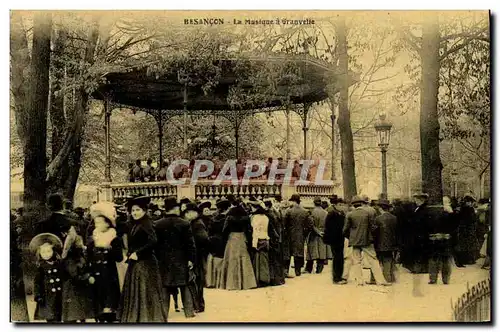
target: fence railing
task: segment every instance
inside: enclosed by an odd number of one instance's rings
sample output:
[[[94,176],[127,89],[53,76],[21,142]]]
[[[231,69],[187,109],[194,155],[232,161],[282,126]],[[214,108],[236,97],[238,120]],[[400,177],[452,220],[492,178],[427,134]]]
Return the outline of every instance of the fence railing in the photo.
[[[471,288],[467,285],[468,290],[454,304],[452,302],[453,320],[457,322],[489,322],[491,319],[491,281],[489,278],[478,283]]]
[[[177,187],[161,182],[142,182],[138,183],[110,184],[113,198],[124,198],[139,194],[148,196],[155,199],[165,198],[169,196],[173,196],[177,195]]]
[[[99,193],[99,200],[113,201],[118,198],[125,198],[135,194],[145,195],[157,200],[165,198],[169,196],[176,196],[180,199],[186,197],[193,199],[206,200],[214,201],[224,196],[230,195],[247,199],[251,197],[262,199],[266,197],[273,198],[279,195],[285,200],[289,199],[291,195],[296,193],[300,194],[303,202],[307,205],[312,204],[314,197],[328,197],[333,194],[338,185],[296,185],[292,182],[286,184],[281,181],[271,184],[264,180],[252,180],[245,182],[239,181],[235,183],[228,181],[217,183],[211,180],[200,180],[195,184],[187,181],[183,184],[177,185],[173,185],[163,182],[116,183],[104,183],[100,188]]]

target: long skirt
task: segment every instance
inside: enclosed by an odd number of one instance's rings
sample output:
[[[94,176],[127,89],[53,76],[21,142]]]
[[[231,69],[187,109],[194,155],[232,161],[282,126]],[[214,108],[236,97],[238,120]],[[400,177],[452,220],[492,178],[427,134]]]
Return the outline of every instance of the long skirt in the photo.
[[[258,240],[257,248],[252,260],[254,270],[257,283],[260,286],[264,286],[269,285],[270,281],[269,256],[269,240]]]
[[[223,258],[216,257],[209,254],[207,263],[206,286],[208,288],[215,288],[218,284],[220,278],[222,267]]]
[[[224,257],[222,264],[221,276],[217,285],[217,288],[232,290],[242,290],[256,288],[257,285],[252,265],[248,251],[246,241],[245,233],[236,233],[234,232],[230,234],[225,250]]]
[[[271,285],[281,285],[285,283],[285,267],[283,259],[283,253],[281,243],[275,242],[277,243],[270,243],[269,256],[269,267],[270,273]]]
[[[154,258],[136,261],[130,261],[126,273],[118,314],[118,320],[123,323],[158,322],[167,322],[168,313],[162,290],[161,279],[157,260]]]

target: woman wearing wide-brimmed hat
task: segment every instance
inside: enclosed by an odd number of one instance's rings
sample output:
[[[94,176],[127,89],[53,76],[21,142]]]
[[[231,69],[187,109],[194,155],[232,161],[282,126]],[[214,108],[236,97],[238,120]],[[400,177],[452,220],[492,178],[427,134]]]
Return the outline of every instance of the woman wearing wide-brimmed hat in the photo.
[[[247,212],[241,203],[230,210],[224,227],[223,234],[226,243],[224,254],[224,258],[222,263],[221,274],[217,287],[222,289],[233,290],[244,290],[258,287],[256,281],[248,249],[248,244],[251,240],[250,229],[250,219]]]
[[[96,320],[102,322],[111,322],[116,320],[116,314],[120,299],[120,287],[117,267],[116,263],[123,261],[123,246],[122,239],[117,236],[116,225],[117,214],[115,204],[108,202],[98,202],[90,207],[90,214],[94,225],[94,229],[91,236],[87,240],[87,253],[91,274],[95,281],[92,286],[94,305],[96,316]]]
[[[147,215],[147,208],[150,201],[150,197],[141,196],[130,199],[127,203],[127,209],[131,216],[133,225],[128,235],[128,247],[127,260],[128,266],[123,287],[118,314],[118,320],[121,322],[133,323],[160,322],[167,322],[168,313],[166,307],[162,290],[160,273],[157,259],[154,252],[154,247],[157,241],[156,235],[151,221]]]

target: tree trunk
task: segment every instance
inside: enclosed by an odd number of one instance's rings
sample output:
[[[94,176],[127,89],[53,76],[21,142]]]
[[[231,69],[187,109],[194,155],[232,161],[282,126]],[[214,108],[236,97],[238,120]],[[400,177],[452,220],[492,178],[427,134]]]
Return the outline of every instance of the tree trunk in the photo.
[[[86,117],[88,112],[88,94],[85,90],[82,81],[82,85],[74,90],[74,99],[75,101],[71,107],[66,107],[66,134],[64,138],[63,145],[59,147],[59,151],[53,158],[47,169],[47,181],[51,184],[51,188],[61,190],[65,198],[72,200],[75,192],[76,185],[78,180],[81,164],[81,144],[84,133]],[[96,22],[91,28],[87,40],[87,45],[83,61],[83,63],[91,64],[94,60],[95,50],[99,35],[99,26]],[[82,71],[78,74],[83,81],[84,72],[82,67]]]
[[[340,90],[338,123],[340,135],[341,148],[342,152],[341,157],[342,174],[343,182],[344,199],[349,200],[357,193],[356,182],[354,153],[353,142],[353,137],[350,120],[350,112],[348,107],[349,89],[348,61],[345,19],[341,17],[336,25],[336,30],[338,42],[339,62],[339,70],[341,74],[339,76],[339,86]]]
[[[30,56],[26,34],[22,22],[22,15],[17,11],[11,11],[11,18],[10,43],[10,51],[11,55],[10,59],[11,71],[11,89],[14,101],[15,118],[17,133],[22,145],[24,151],[27,129],[27,116],[28,88],[29,84],[26,84],[29,76],[30,64]]]
[[[440,158],[439,138],[440,128],[437,109],[438,100],[439,74],[440,65],[439,60],[439,47],[440,41],[439,28],[439,24],[436,16],[430,16],[430,21],[423,23],[422,46],[421,50],[422,78],[421,82],[420,121],[421,159],[422,175],[422,190],[429,195],[429,200],[431,204],[438,204],[442,202],[442,164]]]
[[[65,63],[56,57],[52,62],[52,67],[51,65],[52,72],[51,79],[52,77],[51,92],[51,105],[49,105],[50,121],[52,129],[51,148],[51,159],[54,159],[61,149],[64,144],[66,120],[65,119],[65,92],[61,91],[65,88]],[[54,51],[57,54],[62,54],[64,50],[64,46],[66,38],[66,31],[61,30],[55,42]]]
[[[51,129],[52,133],[51,140],[51,160],[53,160],[60,152],[65,143],[66,133],[66,117],[67,111],[65,84],[67,75],[65,63],[59,58],[55,57],[51,63],[51,84],[49,112]],[[57,192],[64,187],[70,168],[65,160],[58,174],[48,185],[49,192]],[[54,44],[54,52],[59,55],[63,53],[67,34],[65,30],[61,29]]]
[[[32,48],[30,88],[26,118],[27,128],[26,142],[24,154],[24,205],[25,209],[35,208],[44,206],[46,198],[46,146],[47,124],[47,117],[49,85],[50,49],[51,27],[51,18],[50,14],[42,12],[35,14],[33,29],[33,44]]]
[[[66,198],[72,201],[74,197],[76,187],[80,172],[81,166],[81,159],[82,153],[81,146],[84,134],[84,130],[82,130],[77,134],[73,148],[70,153],[67,161],[69,170],[67,174],[63,188],[63,193]],[[87,104],[88,100],[88,95],[83,88],[77,90],[76,102],[73,108],[74,108],[75,116],[77,111],[84,115],[82,118],[83,123],[81,124],[82,128],[85,128],[85,116],[87,112],[88,108]]]

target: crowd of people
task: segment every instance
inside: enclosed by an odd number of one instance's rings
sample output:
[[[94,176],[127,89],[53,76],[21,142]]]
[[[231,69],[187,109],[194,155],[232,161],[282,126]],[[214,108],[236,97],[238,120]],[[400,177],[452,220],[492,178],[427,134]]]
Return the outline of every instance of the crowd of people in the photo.
[[[153,161],[150,157],[146,162],[146,166],[143,166],[142,162],[139,158],[135,163],[128,163],[127,182],[143,182],[166,181],[168,176],[167,171],[170,164],[167,160],[162,161],[157,169],[153,165]],[[174,167],[172,171],[172,175],[174,179],[191,178],[195,164],[194,159],[189,162],[189,165],[179,164]],[[216,179],[219,175],[224,166],[224,162],[216,158],[212,160],[214,167],[212,174],[202,177],[205,179]],[[238,180],[243,179],[248,168],[246,159],[239,159],[235,161]],[[261,176],[252,176],[251,179],[267,179],[274,159],[270,157],[265,161],[265,169]],[[295,160],[291,173],[291,179],[300,179],[302,168],[299,160]],[[314,178],[318,165],[315,163],[308,168],[307,180]],[[277,159],[277,169],[287,169],[287,162],[281,157]],[[201,165],[199,172],[206,172],[207,166]],[[252,172],[258,172],[258,165],[252,165]],[[278,174],[275,179],[282,179],[284,175]],[[227,175],[231,175],[228,169]]]
[[[488,200],[481,200],[478,205],[472,195],[466,195],[460,202],[445,197],[442,205],[428,205],[428,194],[416,193],[413,202],[379,200],[370,202],[367,197],[355,196],[348,203],[336,196],[314,199],[314,207],[309,210],[301,206],[301,197],[295,193],[285,202],[278,196],[261,200],[254,198],[243,200],[229,195],[218,200],[215,204],[168,197],[159,205],[153,204],[147,196],[135,196],[124,201],[95,203],[87,209],[74,209],[57,194],[51,195],[48,200],[51,215],[33,225],[34,235],[29,248],[37,255],[34,297],[36,304],[35,319],[51,322],[75,322],[93,319],[99,322],[167,322],[172,297],[176,311],[180,311],[177,297],[180,292],[185,317],[193,317],[205,310],[204,287],[228,290],[241,290],[284,285],[287,278],[299,277],[304,273],[322,273],[324,266],[332,262],[332,283],[342,285],[352,281],[358,285],[371,284],[389,286],[396,282],[395,264],[400,263],[414,273],[429,273],[429,284],[437,284],[439,272],[444,285],[450,282],[453,258],[458,268],[477,262],[482,244],[486,247],[484,268],[489,268],[491,253],[490,209]],[[119,262],[128,263],[124,283],[120,288],[117,266]],[[371,270],[371,280],[363,280],[362,266]]]

